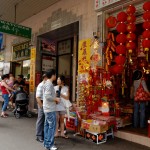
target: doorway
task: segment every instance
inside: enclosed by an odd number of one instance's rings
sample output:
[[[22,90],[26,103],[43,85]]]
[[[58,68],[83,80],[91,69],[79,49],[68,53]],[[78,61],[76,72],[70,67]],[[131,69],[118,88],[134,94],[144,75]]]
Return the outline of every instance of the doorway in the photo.
[[[78,42],[79,26],[79,22],[75,22],[75,23],[70,24],[61,28],[54,30],[39,36],[38,38],[39,48],[41,52],[41,69],[38,71],[43,71],[43,60],[43,56],[46,56],[51,57],[57,59],[52,62],[48,61],[45,61],[45,66],[49,67],[50,70],[50,66],[49,66],[51,63],[51,69],[56,69],[57,77],[61,75],[64,75],[66,79],[66,84],[69,88],[70,92],[70,100],[75,101],[76,97],[76,80],[77,70],[78,50]],[[44,70],[45,71],[48,69],[46,68]]]

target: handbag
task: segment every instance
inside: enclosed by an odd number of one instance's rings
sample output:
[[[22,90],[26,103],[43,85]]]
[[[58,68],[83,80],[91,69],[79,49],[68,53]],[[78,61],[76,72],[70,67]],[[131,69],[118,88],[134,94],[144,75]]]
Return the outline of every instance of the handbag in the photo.
[[[63,98],[61,98],[61,99],[63,103],[66,108],[70,108],[72,105],[73,104],[69,101],[71,100],[66,100]]]
[[[139,86],[137,89],[134,99],[136,101],[148,101],[150,99],[149,95],[144,89],[142,83],[142,79]]]

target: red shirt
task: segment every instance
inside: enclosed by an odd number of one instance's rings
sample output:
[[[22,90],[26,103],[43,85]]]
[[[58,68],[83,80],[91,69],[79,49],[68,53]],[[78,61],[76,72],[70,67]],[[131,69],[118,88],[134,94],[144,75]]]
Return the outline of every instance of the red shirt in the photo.
[[[6,88],[6,87],[1,85],[1,88],[2,94],[9,94]]]

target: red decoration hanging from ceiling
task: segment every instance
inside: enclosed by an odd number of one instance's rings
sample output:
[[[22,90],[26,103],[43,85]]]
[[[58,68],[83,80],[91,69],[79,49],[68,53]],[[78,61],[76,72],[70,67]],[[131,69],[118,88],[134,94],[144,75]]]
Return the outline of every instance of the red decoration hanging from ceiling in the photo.
[[[117,19],[115,17],[111,16],[106,19],[106,24],[108,28],[114,28],[117,24]]]

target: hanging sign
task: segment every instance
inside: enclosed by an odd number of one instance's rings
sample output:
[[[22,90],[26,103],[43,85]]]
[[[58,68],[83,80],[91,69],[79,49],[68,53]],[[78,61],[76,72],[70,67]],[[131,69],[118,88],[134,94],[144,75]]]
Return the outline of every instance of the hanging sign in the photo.
[[[9,22],[2,20],[0,20],[0,32],[1,32],[13,35],[22,37],[31,39],[31,33],[32,29],[28,27],[24,26]]]
[[[13,55],[11,56],[13,56],[12,60],[14,61],[18,60],[16,61],[20,60],[29,59],[30,57],[30,41],[26,41],[26,42],[21,43],[13,46]]]
[[[30,67],[30,86],[29,84],[30,88],[30,92],[34,92],[35,90],[35,71],[36,57],[36,49],[34,48],[31,49],[31,53],[30,62],[31,60]]]
[[[95,0],[95,10],[101,9],[105,7],[120,1],[122,0]]]
[[[83,40],[79,41],[79,54],[78,58],[79,56],[78,61],[78,72],[79,74],[88,72],[90,67],[90,58],[91,52],[90,47],[91,43],[91,39],[85,39],[87,40]]]

